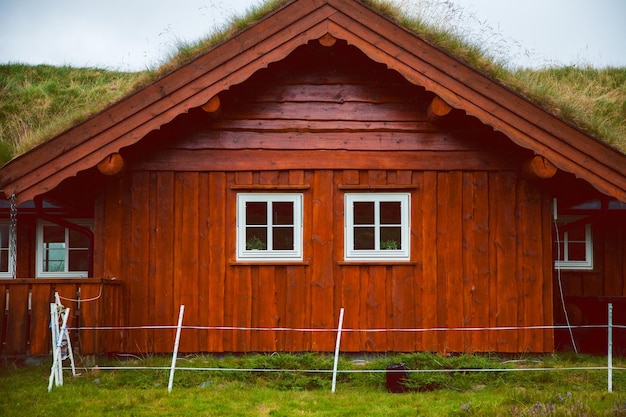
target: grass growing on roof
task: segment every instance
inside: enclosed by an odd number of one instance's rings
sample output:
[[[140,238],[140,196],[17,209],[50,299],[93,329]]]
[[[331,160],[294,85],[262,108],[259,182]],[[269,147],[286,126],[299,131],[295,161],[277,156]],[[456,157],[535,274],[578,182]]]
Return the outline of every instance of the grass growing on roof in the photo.
[[[0,65],[0,163],[6,162],[14,156],[24,153],[38,144],[85,120],[87,116],[95,113],[128,94],[143,77],[144,73],[134,73],[118,72],[89,68],[56,67],[44,65],[34,66],[15,64],[13,65]]]
[[[481,32],[468,33],[464,29],[463,21],[474,19],[467,11],[449,2],[429,0],[391,2],[382,0],[364,0],[364,3],[458,59],[525,96],[555,114],[622,151],[626,153],[626,68],[553,67],[537,70],[512,68],[507,62],[507,55],[520,48],[514,40],[504,39],[492,28],[481,28]],[[250,8],[244,17],[232,17],[226,27],[196,42],[177,42],[173,51],[159,68],[136,73],[117,72],[98,69],[17,65],[0,65],[0,164],[59,134],[149,83],[187,63],[286,4],[290,0],[269,0]]]
[[[515,71],[512,76],[526,95],[561,117],[580,127],[621,151],[626,153],[626,68],[605,68],[599,69],[588,67],[576,67],[570,66],[549,68],[537,70],[524,69]]]

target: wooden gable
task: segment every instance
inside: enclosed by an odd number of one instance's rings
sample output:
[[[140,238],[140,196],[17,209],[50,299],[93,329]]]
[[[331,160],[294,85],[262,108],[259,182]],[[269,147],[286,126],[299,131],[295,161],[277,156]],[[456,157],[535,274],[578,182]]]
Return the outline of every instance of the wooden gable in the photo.
[[[0,185],[7,196],[15,194],[18,202],[26,201],[55,188],[64,180],[93,167],[110,155],[131,146],[180,115],[202,106],[220,93],[248,79],[256,72],[286,57],[298,47],[316,39],[340,39],[357,48],[374,61],[396,71],[410,82],[441,98],[444,102],[504,134],[516,144],[546,158],[560,169],[583,179],[602,192],[626,202],[626,156],[551,114],[404,29],[358,1],[348,0],[298,0],[288,4],[271,15],[122,101],[5,165],[0,171]]]
[[[482,170],[515,170],[533,154],[521,151],[501,134],[460,111],[448,112],[443,124],[433,118],[431,107],[438,100],[434,94],[410,83],[397,72],[373,61],[356,48],[340,40],[328,47],[315,40],[297,48],[288,57],[257,72],[244,82],[219,94],[219,110],[209,112],[201,108],[193,109],[156,131],[152,132],[134,146],[121,152],[132,171],[245,171],[253,167],[257,171],[303,169],[327,169]]]

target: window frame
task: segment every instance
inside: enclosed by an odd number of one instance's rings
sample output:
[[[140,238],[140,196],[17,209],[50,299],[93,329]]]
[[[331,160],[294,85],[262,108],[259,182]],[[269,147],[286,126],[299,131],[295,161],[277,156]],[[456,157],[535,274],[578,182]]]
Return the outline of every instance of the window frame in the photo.
[[[13,260],[11,256],[11,248],[10,225],[10,220],[0,220],[0,228],[6,227],[7,231],[7,238],[6,240],[7,244],[6,248],[1,246],[3,240],[0,232],[0,257],[3,252],[6,252],[7,260],[7,271],[0,271],[0,279],[12,278],[12,266]]]
[[[410,261],[411,209],[411,193],[387,193],[369,192],[367,193],[345,193],[344,200],[344,261]],[[375,204],[373,228],[375,232],[374,243],[375,248],[366,250],[358,249],[354,249],[354,217],[353,202],[374,202]],[[400,229],[401,249],[380,249],[380,230],[381,226],[380,217],[380,202],[400,202]]]
[[[69,261],[69,250],[73,250],[69,246],[69,234],[70,228],[45,220],[37,220],[36,241],[36,274],[37,278],[88,278],[89,270],[73,271],[68,271]],[[43,266],[44,258],[43,253],[44,249],[43,240],[43,230],[45,226],[56,226],[64,229],[66,247],[64,249],[65,253],[64,266],[64,271],[60,272],[56,271],[50,272],[43,270]],[[93,230],[93,219],[72,219],[68,221],[79,226]],[[90,258],[94,255],[89,252],[89,247],[85,248],[74,248],[74,250],[79,249],[81,250],[86,249]]]
[[[556,221],[556,229],[555,233],[556,239],[554,243],[557,247],[557,253],[553,254],[555,255],[554,268],[562,270],[593,270],[594,266],[593,259],[593,235],[590,221],[584,224],[585,232],[585,261],[569,260],[568,258],[569,246],[568,231],[561,232],[558,226],[558,223],[566,223],[578,222],[584,219],[587,216],[579,216],[573,215],[571,216],[559,216]],[[558,250],[562,245],[565,253],[559,253]],[[563,242],[560,241],[560,235],[563,234]],[[574,241],[580,243],[583,241]]]
[[[237,230],[236,249],[238,261],[303,261],[303,193],[237,193]],[[272,204],[276,202],[293,202],[293,250],[277,250],[270,248],[266,250],[247,250],[246,229],[246,207],[247,202],[263,202]],[[269,232],[275,227],[271,219],[271,214],[272,210],[267,210],[268,219],[267,223],[264,227],[268,227],[268,243],[272,244],[272,233]]]

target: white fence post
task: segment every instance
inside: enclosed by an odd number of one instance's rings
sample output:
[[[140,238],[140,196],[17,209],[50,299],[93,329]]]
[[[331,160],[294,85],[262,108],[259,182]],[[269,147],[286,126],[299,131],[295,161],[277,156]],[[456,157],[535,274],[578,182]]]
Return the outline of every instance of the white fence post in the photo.
[[[56,386],[63,386],[63,373],[62,364],[63,360],[62,351],[63,338],[67,338],[67,323],[70,313],[70,308],[65,309],[61,317],[62,319],[62,325],[59,329],[58,322],[58,304],[50,304],[51,308],[51,319],[55,320],[51,324],[51,328],[53,344],[53,362],[49,379],[48,391],[51,391],[53,382],[56,381]]]
[[[344,308],[341,308],[340,313],[336,342],[334,362],[333,371],[332,383],[331,392],[334,393],[336,388],[337,369],[338,365],[339,353],[342,329],[344,313]]]
[[[176,334],[173,354],[168,386],[168,393],[171,393],[173,385],[174,376],[175,370],[176,360],[178,352],[180,337],[185,306],[181,304],[180,309],[179,316]]]
[[[607,360],[608,378],[608,388],[609,392],[613,392],[613,304],[609,302],[608,321],[608,328],[607,326],[608,334],[608,351],[606,356]]]

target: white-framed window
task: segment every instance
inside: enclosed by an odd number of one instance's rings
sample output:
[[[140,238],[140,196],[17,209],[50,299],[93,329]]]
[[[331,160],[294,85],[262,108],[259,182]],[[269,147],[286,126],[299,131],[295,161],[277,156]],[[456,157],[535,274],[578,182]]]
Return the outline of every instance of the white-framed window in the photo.
[[[9,238],[10,230],[9,221],[2,220],[0,223],[0,278],[12,278],[11,274],[12,268],[12,261],[10,255],[10,236]]]
[[[410,194],[406,193],[345,193],[345,260],[410,260]]]
[[[89,236],[85,233],[45,221],[39,221],[37,225],[37,276],[41,278],[52,277],[87,277],[90,263]],[[92,220],[71,220],[72,223],[92,230]]]
[[[303,256],[302,219],[302,202],[303,198],[302,194],[294,193],[241,193],[237,195],[237,258],[243,260],[302,260]]]
[[[555,247],[555,268],[571,270],[579,269],[582,270],[589,270],[593,269],[593,244],[591,224],[585,220],[585,216],[558,216],[556,223],[557,228]]]

